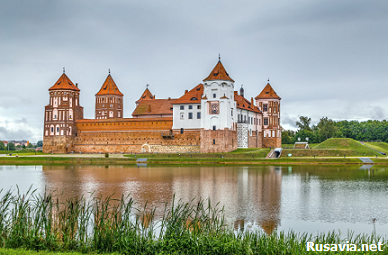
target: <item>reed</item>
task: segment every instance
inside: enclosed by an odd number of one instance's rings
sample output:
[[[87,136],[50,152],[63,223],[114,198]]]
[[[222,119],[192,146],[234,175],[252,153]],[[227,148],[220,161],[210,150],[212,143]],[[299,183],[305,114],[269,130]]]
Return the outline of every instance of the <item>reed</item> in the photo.
[[[7,249],[23,249],[41,251],[95,253],[146,254],[292,254],[316,254],[306,251],[306,242],[324,243],[345,243],[338,232],[316,235],[279,232],[268,235],[263,232],[236,232],[226,224],[223,208],[217,203],[214,207],[209,199],[184,203],[174,197],[171,205],[165,203],[161,213],[161,218],[156,216],[157,208],[148,208],[146,203],[141,209],[129,196],[121,195],[120,199],[115,199],[113,195],[106,197],[90,195],[91,198],[77,197],[62,199],[62,195],[55,192],[45,192],[41,195],[31,188],[24,194],[0,190],[0,248]],[[347,242],[358,244],[385,242],[381,237],[374,235],[356,235],[348,232]],[[341,254],[354,254],[354,252],[341,252]],[[368,254],[368,252],[363,252],[359,254]]]

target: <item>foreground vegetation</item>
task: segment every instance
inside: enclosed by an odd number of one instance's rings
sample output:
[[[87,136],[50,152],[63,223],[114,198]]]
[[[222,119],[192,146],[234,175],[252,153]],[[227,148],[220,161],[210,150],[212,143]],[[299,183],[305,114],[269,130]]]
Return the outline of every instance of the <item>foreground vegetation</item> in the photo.
[[[171,206],[163,205],[161,217],[155,217],[156,208],[148,209],[146,205],[139,210],[131,198],[123,196],[119,199],[113,199],[112,196],[86,199],[82,197],[69,198],[64,201],[54,193],[36,194],[30,190],[27,194],[12,195],[9,191],[2,194],[0,206],[0,254],[36,254],[31,251],[45,251],[45,255],[51,252],[107,253],[126,254],[312,254],[306,251],[306,242],[311,241],[317,243],[345,243],[338,233],[320,234],[316,236],[306,234],[286,233],[275,233],[268,235],[262,232],[236,232],[227,226],[224,219],[223,210],[217,206],[212,206],[209,200],[187,203],[173,201]],[[383,242],[386,250],[385,241],[376,236],[355,236],[349,235],[347,241],[357,244]],[[351,254],[342,251],[341,254]]]

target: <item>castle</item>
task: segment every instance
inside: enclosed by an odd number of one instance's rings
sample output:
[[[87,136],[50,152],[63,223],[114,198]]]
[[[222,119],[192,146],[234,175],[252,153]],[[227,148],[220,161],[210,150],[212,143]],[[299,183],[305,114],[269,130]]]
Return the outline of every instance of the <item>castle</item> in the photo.
[[[185,92],[180,98],[156,99],[147,86],[144,92],[136,103],[136,107],[131,118],[124,118],[123,95],[109,73],[101,88],[95,96],[95,119],[83,119],[83,108],[79,101],[80,91],[77,84],[73,83],[64,72],[54,85],[49,88],[50,99],[49,104],[45,106],[43,152],[48,153],[164,153],[196,153],[227,152],[242,148],[270,148],[281,147],[280,106],[280,98],[268,82],[264,89],[253,99],[249,100],[244,97],[244,90],[241,86],[240,93],[234,90],[234,81],[229,75],[220,60],[202,83]]]

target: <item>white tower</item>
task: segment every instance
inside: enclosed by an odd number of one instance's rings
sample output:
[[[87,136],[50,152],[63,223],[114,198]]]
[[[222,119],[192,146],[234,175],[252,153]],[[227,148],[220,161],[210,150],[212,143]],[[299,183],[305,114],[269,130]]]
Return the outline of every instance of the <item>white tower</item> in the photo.
[[[235,130],[236,126],[236,103],[234,99],[234,80],[230,78],[228,73],[227,73],[220,60],[206,79],[204,79],[204,89],[201,104],[202,113],[201,126],[204,130],[225,130],[223,129]]]

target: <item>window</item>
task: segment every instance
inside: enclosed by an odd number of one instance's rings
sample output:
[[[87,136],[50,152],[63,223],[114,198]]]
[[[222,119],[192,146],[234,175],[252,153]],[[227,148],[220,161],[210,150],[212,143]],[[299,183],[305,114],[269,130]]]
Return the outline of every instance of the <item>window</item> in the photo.
[[[193,101],[198,100],[196,97],[193,97],[189,100]]]
[[[188,114],[188,119],[193,119],[193,113],[191,112],[189,113]]]
[[[233,116],[233,108],[231,111],[231,116]]]
[[[52,126],[51,128],[51,133],[55,132],[54,131],[54,128]]]
[[[251,124],[253,124],[253,117],[251,117]]]
[[[213,145],[217,144],[215,143],[215,139],[213,139]]]
[[[59,127],[57,127],[57,133],[59,133]]]
[[[264,118],[264,119],[263,122],[264,120],[264,125],[268,125],[268,118]]]
[[[197,112],[197,119],[201,119],[201,112]]]
[[[190,105],[189,104],[188,109],[193,109],[193,107],[194,106]]]
[[[201,109],[201,105],[197,105],[197,109]]]
[[[180,119],[183,120],[184,118],[184,113],[180,113]]]
[[[214,132],[216,130],[216,126],[214,124],[213,129]]]
[[[180,110],[184,110],[184,105],[181,105],[180,108]]]
[[[263,110],[264,112],[268,111],[268,104],[263,104]]]
[[[182,128],[181,127],[180,133],[183,134],[184,133],[184,129]]]
[[[113,106],[113,104],[110,104],[111,109]]]
[[[216,93],[213,93],[213,98],[216,98]]]

